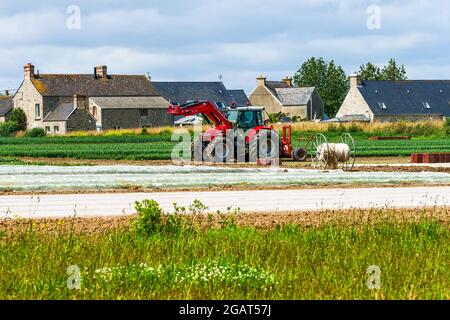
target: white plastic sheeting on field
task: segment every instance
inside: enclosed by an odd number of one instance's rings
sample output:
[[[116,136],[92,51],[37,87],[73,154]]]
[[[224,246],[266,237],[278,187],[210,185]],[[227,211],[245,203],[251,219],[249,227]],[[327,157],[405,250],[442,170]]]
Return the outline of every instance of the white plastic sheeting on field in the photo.
[[[435,172],[357,172],[327,171],[300,169],[268,168],[243,168],[196,166],[133,166],[125,165],[103,166],[0,166],[0,190],[53,190],[76,189],[100,189],[123,188],[131,186],[138,186],[146,188],[177,188],[231,185],[274,186],[305,185],[330,185],[366,183],[378,184],[395,183],[411,183],[450,184],[450,174]]]

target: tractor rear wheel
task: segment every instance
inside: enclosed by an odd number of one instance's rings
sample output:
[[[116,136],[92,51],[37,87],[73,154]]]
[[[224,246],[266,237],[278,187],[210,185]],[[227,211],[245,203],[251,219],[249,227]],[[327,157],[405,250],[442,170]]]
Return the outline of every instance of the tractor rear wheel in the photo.
[[[253,136],[249,144],[249,162],[256,162],[260,159],[270,159],[279,158],[280,152],[280,139],[278,133],[272,130],[262,130]]]
[[[209,143],[205,149],[205,160],[209,162],[216,163],[221,163],[230,162],[234,161],[234,144],[231,140],[224,137],[218,136],[213,140]]]

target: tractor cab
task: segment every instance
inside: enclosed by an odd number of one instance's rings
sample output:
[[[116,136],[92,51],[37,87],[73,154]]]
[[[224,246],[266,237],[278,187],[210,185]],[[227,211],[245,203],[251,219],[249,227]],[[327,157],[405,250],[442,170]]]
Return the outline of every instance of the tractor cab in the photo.
[[[227,116],[228,120],[232,123],[235,128],[243,129],[245,131],[254,128],[258,126],[264,126],[264,107],[253,107],[241,107],[229,108],[227,112]]]

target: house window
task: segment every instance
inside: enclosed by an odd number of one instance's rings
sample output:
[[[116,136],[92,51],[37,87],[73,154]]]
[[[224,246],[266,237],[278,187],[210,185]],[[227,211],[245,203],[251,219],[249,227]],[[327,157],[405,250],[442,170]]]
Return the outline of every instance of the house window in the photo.
[[[431,109],[431,107],[429,103],[427,102],[422,102],[423,105],[425,109]]]
[[[148,109],[140,109],[140,116],[143,117],[147,117],[148,115]]]
[[[59,126],[54,126],[54,131],[55,133],[59,133]]]
[[[379,107],[382,109],[387,109],[387,107],[385,103],[383,102],[378,102]]]
[[[50,126],[46,126],[45,129],[46,133],[50,133]]]
[[[95,106],[93,106],[92,113],[94,117],[97,117],[97,107]]]
[[[39,119],[41,118],[40,109],[40,104],[35,104],[35,119]]]

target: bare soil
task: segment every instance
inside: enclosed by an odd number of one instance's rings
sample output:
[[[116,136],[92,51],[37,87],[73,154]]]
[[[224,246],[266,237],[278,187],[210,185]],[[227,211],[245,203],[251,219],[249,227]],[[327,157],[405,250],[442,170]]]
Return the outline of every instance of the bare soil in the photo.
[[[82,194],[125,193],[146,193],[169,192],[190,192],[223,191],[265,190],[294,190],[317,189],[339,189],[344,188],[348,189],[363,188],[391,188],[410,187],[439,186],[439,187],[450,186],[450,183],[446,184],[437,184],[409,183],[387,183],[383,184],[369,183],[363,184],[331,184],[309,185],[297,185],[275,186],[234,185],[218,185],[205,187],[185,188],[143,188],[139,186],[130,186],[122,188],[112,189],[99,189],[67,190],[54,190],[32,191],[0,190],[0,196],[25,195],[49,195]]]
[[[290,212],[271,214],[254,213],[219,215],[196,215],[186,216],[185,220],[202,229],[211,228],[220,228],[227,224],[234,223],[238,226],[245,227],[254,227],[260,229],[271,229],[287,225],[295,225],[306,228],[320,227],[329,224],[335,224],[345,226],[359,226],[380,223],[409,223],[432,219],[450,227],[450,209],[443,207],[435,208],[409,209],[363,209],[341,210],[330,210],[307,212]],[[137,215],[111,218],[105,217],[88,218],[34,219],[0,219],[0,233],[10,235],[31,230],[37,233],[46,233],[63,234],[71,232],[78,234],[103,234],[108,232],[129,230]]]

